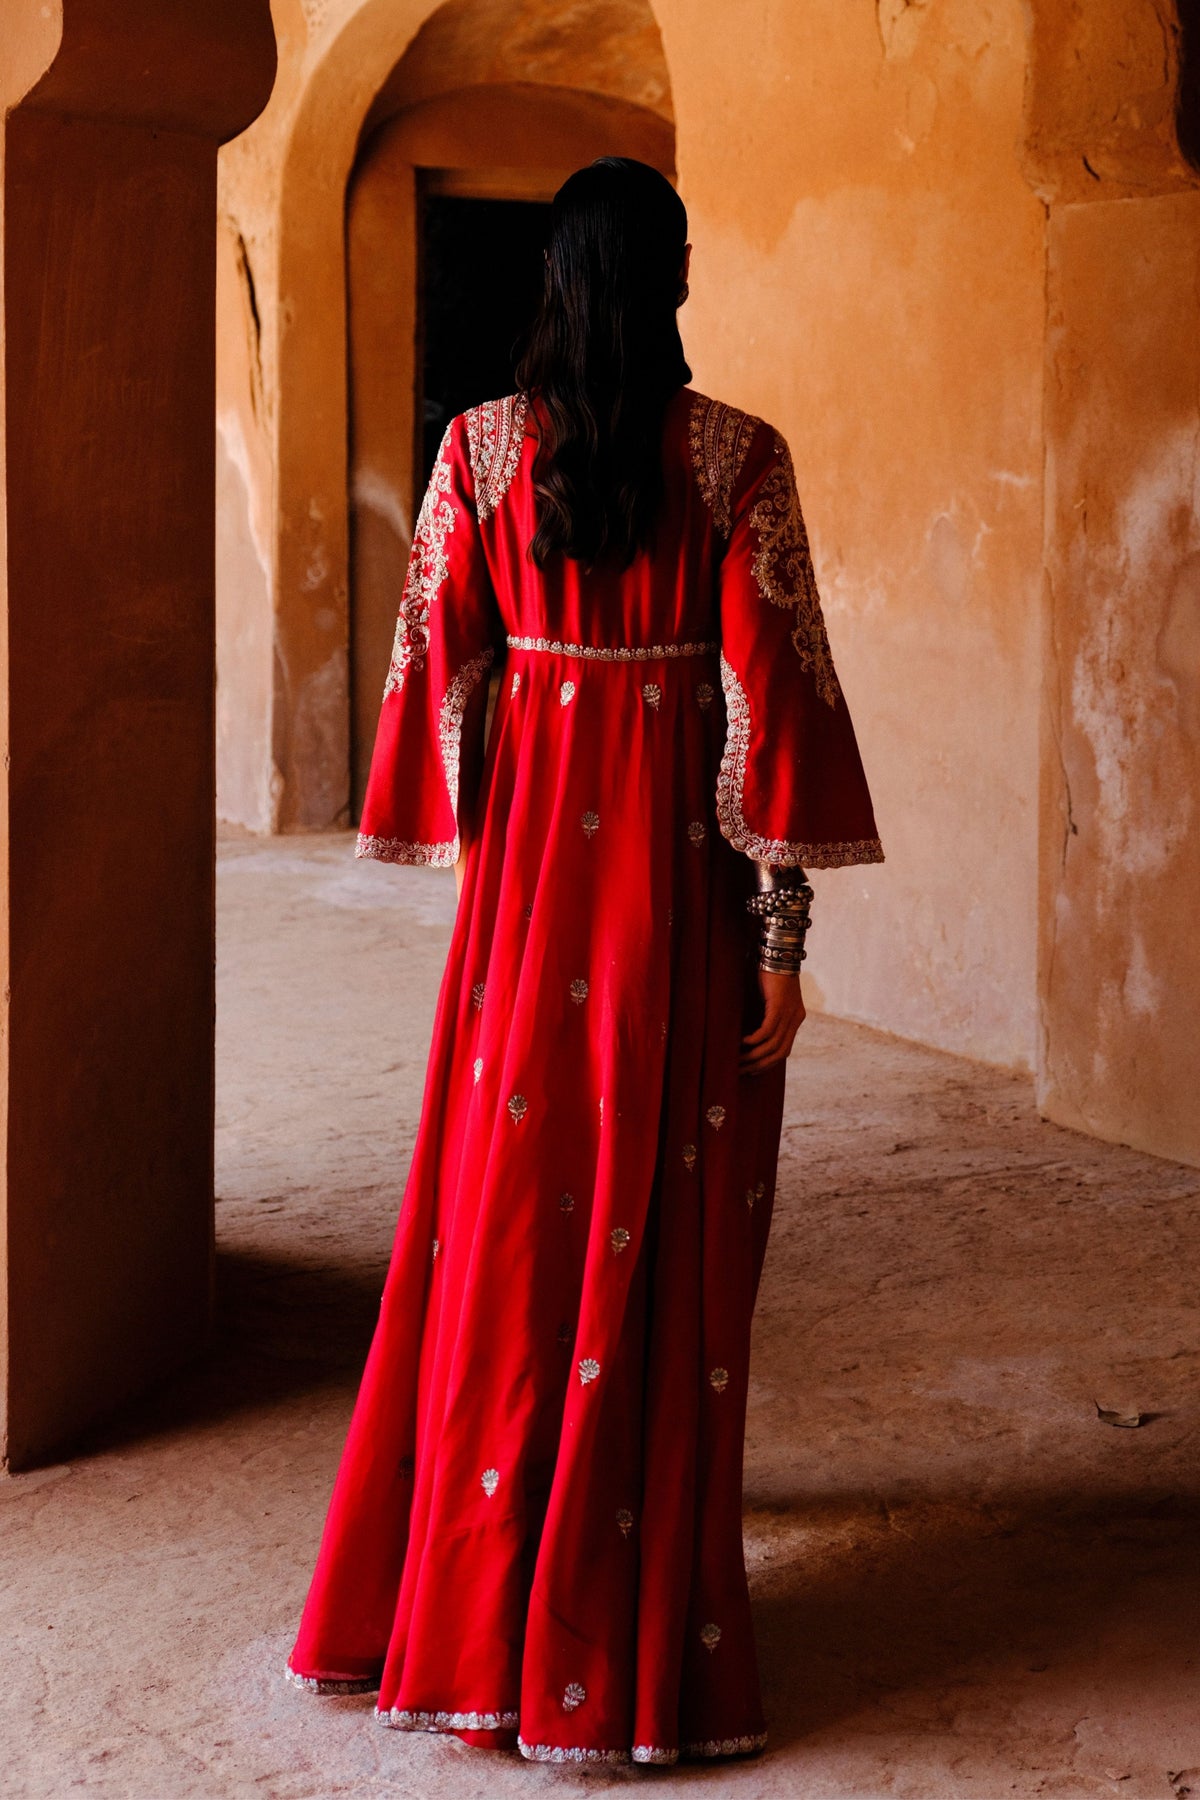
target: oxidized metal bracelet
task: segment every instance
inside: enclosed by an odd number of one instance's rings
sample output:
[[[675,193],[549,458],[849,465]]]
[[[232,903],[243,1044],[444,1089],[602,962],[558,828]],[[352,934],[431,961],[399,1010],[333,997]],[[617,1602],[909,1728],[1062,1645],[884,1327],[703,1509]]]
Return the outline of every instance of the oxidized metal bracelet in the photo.
[[[812,888],[806,881],[803,870],[777,868],[756,862],[757,892],[746,900],[747,911],[760,916],[768,916],[777,912],[807,911],[814,897]]]
[[[781,888],[758,893],[748,898],[745,904],[748,911],[760,917],[807,915],[813,898],[813,890],[805,883],[792,888]]]
[[[761,944],[758,967],[765,972],[788,974],[798,974],[805,955],[804,950],[781,950]]]
[[[759,968],[768,972],[796,974],[805,958],[805,936],[809,926],[813,891],[800,869],[778,869],[761,863],[756,865],[758,892],[746,900],[747,910],[760,921]]]
[[[759,958],[763,959],[763,966],[768,960],[773,968],[793,967],[798,969],[804,959],[804,932],[794,931],[780,937],[774,932],[764,932],[759,941]]]

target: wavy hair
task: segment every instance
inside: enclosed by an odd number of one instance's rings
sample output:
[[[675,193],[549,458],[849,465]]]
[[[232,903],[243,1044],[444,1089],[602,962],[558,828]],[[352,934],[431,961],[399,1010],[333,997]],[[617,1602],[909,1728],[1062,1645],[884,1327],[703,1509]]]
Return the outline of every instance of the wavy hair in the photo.
[[[631,158],[603,157],[569,177],[553,198],[543,297],[516,371],[518,386],[527,397],[540,439],[534,465],[537,526],[528,551],[539,568],[558,552],[592,567],[603,560],[627,567],[639,549],[650,547],[663,488],[661,441],[664,411],[672,395],[690,379],[675,312],[687,292],[680,283],[687,235],[687,212],[672,186],[658,171]]]

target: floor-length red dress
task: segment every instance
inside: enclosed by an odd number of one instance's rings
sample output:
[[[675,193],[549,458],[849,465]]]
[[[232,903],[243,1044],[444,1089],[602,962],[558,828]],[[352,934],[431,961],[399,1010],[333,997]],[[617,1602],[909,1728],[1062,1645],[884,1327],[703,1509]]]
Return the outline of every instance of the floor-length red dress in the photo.
[[[420,1122],[384,1297],[288,1674],[310,1690],[379,1689],[378,1718],[399,1729],[445,1730],[546,1761],[670,1761],[756,1750],[765,1738],[740,1529],[750,1321],[772,1212],[785,1068],[739,1078],[739,1038],[757,1020],[756,933],[744,906],[757,861],[819,868],[882,859],[850,718],[830,658],[787,446],[770,426],[684,387],[669,404],[664,431],[665,494],[654,547],[623,572],[595,573],[561,557],[540,571],[526,553],[534,528],[535,417],[520,395],[482,405],[451,422],[416,527],[362,821],[358,854],[401,863],[455,864],[461,823],[471,820],[464,884],[439,999]],[[482,745],[488,671],[498,652],[506,660],[485,754]]]

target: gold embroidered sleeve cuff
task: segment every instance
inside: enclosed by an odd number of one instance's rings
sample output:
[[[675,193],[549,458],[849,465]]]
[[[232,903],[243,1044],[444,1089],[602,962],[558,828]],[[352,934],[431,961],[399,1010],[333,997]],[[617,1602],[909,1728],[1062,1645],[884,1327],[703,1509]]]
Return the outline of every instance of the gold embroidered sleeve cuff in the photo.
[[[768,837],[755,831],[744,814],[744,792],[751,741],[751,715],[746,692],[724,653],[720,660],[722,684],[726,700],[727,722],[726,743],[718,775],[716,808],[719,827],[729,844],[756,862],[775,866],[825,869],[884,861],[883,850],[878,836],[852,840],[791,840]]]

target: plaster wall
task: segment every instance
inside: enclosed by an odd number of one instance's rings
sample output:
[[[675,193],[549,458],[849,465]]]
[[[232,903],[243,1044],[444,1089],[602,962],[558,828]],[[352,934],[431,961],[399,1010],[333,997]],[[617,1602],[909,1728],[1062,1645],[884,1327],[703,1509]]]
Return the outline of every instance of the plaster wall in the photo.
[[[664,0],[659,7],[677,111],[677,158],[695,246],[684,338],[698,385],[771,419],[791,442],[835,655],[858,730],[888,860],[881,868],[818,876],[809,996],[829,1010],[996,1063],[1031,1068],[1035,1052],[1036,875],[1045,215],[1018,163],[1027,50],[1023,9],[1009,0],[952,0],[909,7],[816,0],[802,8],[767,0],[754,30],[730,34],[722,8]]]
[[[273,531],[274,474],[265,419],[268,397],[263,377],[258,299],[247,244],[233,222],[225,217],[218,228],[216,283],[216,529],[218,681],[216,695],[216,732],[219,816],[265,830],[273,816],[278,782],[271,754],[274,666],[272,621],[274,584]]]
[[[1200,877],[1200,255],[1200,193],[1056,207],[1050,230],[1047,523],[1049,588],[1044,782],[1041,1104],[1050,1117],[1094,1134],[1200,1163],[1200,935],[1196,930]]]
[[[347,203],[347,274],[349,294],[350,465],[351,733],[354,790],[363,794],[414,524],[415,378],[414,361],[417,288],[417,213],[416,168],[402,131],[385,128],[377,132],[360,163]]]
[[[655,11],[645,0],[584,0],[568,5],[547,4],[545,0],[448,0],[434,9],[380,90],[366,118],[366,131],[413,103],[458,86],[490,87],[514,83],[537,83],[565,89],[572,87],[672,119],[671,87]],[[541,130],[536,121],[529,121],[532,134]]]

